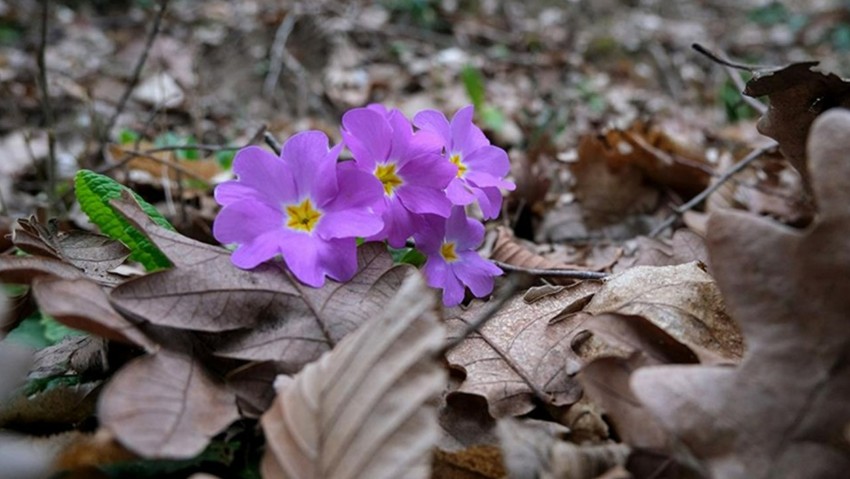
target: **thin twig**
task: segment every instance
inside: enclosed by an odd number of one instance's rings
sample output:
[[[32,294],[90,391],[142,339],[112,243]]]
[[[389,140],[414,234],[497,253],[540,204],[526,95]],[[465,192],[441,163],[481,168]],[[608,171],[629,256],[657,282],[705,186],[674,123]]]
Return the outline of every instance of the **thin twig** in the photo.
[[[265,142],[277,155],[281,155],[281,145],[274,137],[269,131],[265,131],[263,136]]]
[[[716,63],[736,69],[751,72],[751,73],[766,68],[753,65],[747,65],[739,63],[723,58],[719,55],[709,50],[705,47],[698,43],[693,43],[692,48]]]
[[[48,139],[48,162],[46,170],[47,184],[48,208],[48,215],[52,212],[56,198],[56,168],[57,164],[55,152],[55,137],[53,129],[54,124],[47,80],[46,53],[49,6],[49,0],[42,0],[41,33],[37,59],[39,74],[39,84],[42,98],[41,104],[44,117],[44,123]]]
[[[516,292],[525,287],[531,286],[531,278],[527,276],[523,278],[513,274],[504,285],[495,293],[493,297],[488,303],[486,307],[473,322],[467,323],[467,327],[457,335],[447,340],[441,349],[437,351],[436,356],[441,357],[464,341],[470,335],[475,332],[480,328],[490,319],[495,316],[508,301],[513,297]]]
[[[494,264],[505,271],[525,273],[534,276],[568,278],[582,280],[597,280],[604,279],[609,275],[606,273],[592,271],[565,269],[543,269],[527,268],[506,263],[499,261],[492,260]]]
[[[130,81],[123,93],[115,110],[107,122],[103,134],[102,144],[108,140],[109,133],[114,126],[118,117],[123,111],[130,96],[138,83],[142,71],[154,41],[160,29],[161,23],[167,8],[168,0],[160,0],[159,5],[159,9],[154,20],[154,24],[148,34],[145,45],[132,73]]]
[[[263,96],[270,99],[278,83],[280,75],[283,69],[286,52],[286,44],[295,24],[298,14],[290,12],[282,21],[275,34],[270,54],[270,64],[269,71],[265,78],[263,86]]]
[[[209,182],[204,178],[183,167],[177,163],[167,159],[163,159],[158,157],[141,151],[131,150],[120,148],[120,150],[123,155],[119,161],[106,167],[97,170],[98,173],[103,174],[123,166],[136,158],[144,158],[159,163],[188,176],[203,183],[204,186],[209,187]]]
[[[742,94],[746,88],[746,86],[736,70],[728,65],[723,65],[725,70],[738,91],[741,95],[741,100],[762,115],[766,114],[768,107],[766,105],[755,98]]]
[[[765,154],[774,150],[778,146],[774,141],[771,144],[755,149],[740,161],[728,169],[713,183],[700,193],[684,204],[678,207],[674,208],[673,213],[649,233],[648,237],[654,237],[671,225],[682,215],[700,204],[710,195],[722,186],[728,180],[751,164],[751,163]]]

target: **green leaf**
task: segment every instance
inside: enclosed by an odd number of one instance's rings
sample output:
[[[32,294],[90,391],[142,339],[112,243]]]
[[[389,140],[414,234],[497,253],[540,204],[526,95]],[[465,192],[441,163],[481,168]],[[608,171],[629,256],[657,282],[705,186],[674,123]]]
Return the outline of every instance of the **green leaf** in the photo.
[[[132,144],[136,142],[140,137],[138,133],[132,130],[124,128],[119,132],[118,137],[119,143],[123,145]]]
[[[395,264],[409,264],[418,268],[422,266],[427,259],[423,253],[412,247],[397,248],[388,247],[390,253]]]
[[[85,332],[65,326],[64,324],[60,323],[47,314],[41,313],[41,317],[40,322],[44,329],[44,338],[52,344],[56,344],[66,337],[71,336],[82,336],[87,334]]]
[[[40,322],[40,315],[36,314],[28,317],[19,323],[17,327],[10,331],[4,340],[10,342],[27,346],[36,349],[42,349],[51,345],[45,336],[44,326]]]
[[[476,110],[481,110],[485,102],[485,88],[483,76],[479,70],[470,65],[465,65],[460,74],[460,75],[466,91]]]
[[[80,170],[75,177],[75,193],[82,209],[93,223],[99,227],[102,233],[125,244],[131,252],[130,258],[142,264],[148,271],[170,267],[171,263],[161,251],[110,206],[109,201],[120,197],[123,190],[130,192],[142,209],[156,224],[173,231],[173,226],[150,204],[143,199],[136,193],[108,177],[89,170]]]

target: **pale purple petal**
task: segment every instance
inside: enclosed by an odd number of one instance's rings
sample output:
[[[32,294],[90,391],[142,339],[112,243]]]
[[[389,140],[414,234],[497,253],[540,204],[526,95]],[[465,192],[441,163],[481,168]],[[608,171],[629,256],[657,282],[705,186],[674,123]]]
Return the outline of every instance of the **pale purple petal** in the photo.
[[[482,297],[491,293],[493,289],[494,283],[493,277],[502,274],[502,271],[491,262],[480,257],[477,252],[471,251],[467,251],[459,254],[459,260],[450,264],[458,279],[469,288],[475,297]]]
[[[391,146],[392,130],[386,118],[379,113],[367,108],[357,108],[348,111],[343,115],[342,122],[343,126],[342,135],[345,143],[351,151],[355,159],[361,167],[371,171],[375,166],[376,162],[383,162],[388,158]]]
[[[450,182],[445,192],[448,199],[455,205],[467,205],[475,201],[476,197],[470,190],[462,179],[456,178]]]
[[[510,162],[507,153],[501,148],[490,145],[486,145],[465,154],[461,160],[468,166],[470,171],[488,173],[494,177],[501,178],[507,175],[510,170]]]
[[[339,211],[329,211],[324,213],[316,226],[315,232],[322,238],[327,240],[331,239],[342,238],[367,237],[373,235],[381,231],[383,227],[383,222],[381,218],[374,213],[364,208],[360,209],[347,209]]]
[[[324,283],[324,272],[319,263],[318,250],[321,244],[320,240],[306,233],[294,233],[286,236],[285,241],[280,241],[279,247],[288,268],[300,281],[310,286],[317,287],[321,287]]]
[[[387,120],[392,128],[391,147],[388,157],[395,160],[399,165],[403,164],[409,160],[410,156],[408,152],[409,145],[414,135],[412,126],[408,119],[398,109],[392,109],[387,116]]]
[[[456,177],[457,167],[445,158],[441,156],[435,155],[428,157],[422,157],[418,160],[408,162],[399,168],[398,173],[406,183],[414,184],[420,186],[433,188],[442,190],[447,186],[452,179]]]
[[[414,124],[420,129],[433,132],[438,135],[441,139],[444,147],[448,148],[451,144],[452,139],[450,126],[448,121],[444,114],[435,110],[422,110],[414,116]]]
[[[339,282],[344,282],[349,280],[356,274],[358,267],[356,249],[357,247],[355,237],[343,239],[336,239],[329,241],[318,243],[319,249],[318,254],[320,268],[331,278]]]
[[[517,187],[513,182],[497,177],[492,176],[488,173],[483,173],[475,171],[468,171],[464,176],[464,178],[471,187],[476,188],[494,187],[512,191]]]
[[[213,226],[213,234],[217,241],[224,244],[249,242],[253,239],[270,231],[284,230],[284,221],[285,215],[281,210],[272,208],[264,203],[248,200],[244,200],[224,206],[215,219]]]
[[[277,232],[271,231],[254,238],[250,241],[239,245],[236,250],[232,253],[231,258],[232,263],[238,267],[244,269],[250,269],[255,267],[261,263],[273,258],[280,253],[279,244],[279,236]]]
[[[498,217],[501,211],[502,197],[501,191],[497,188],[493,187],[487,187],[483,188],[476,188],[473,190],[478,200],[479,206],[483,214],[484,219],[492,219]]]
[[[449,215],[452,204],[448,199],[444,192],[433,188],[429,188],[406,184],[396,190],[396,194],[404,207],[416,214],[433,214],[445,217]]]
[[[322,131],[305,131],[293,135],[283,146],[281,156],[284,162],[288,166],[295,181],[295,189],[297,201],[309,196],[319,202],[336,194],[337,187],[336,172],[336,157],[329,155],[328,138]]]
[[[339,190],[336,197],[331,201],[319,206],[328,211],[336,211],[349,208],[378,207],[385,196],[382,184],[374,175],[358,168],[351,161],[338,165],[337,176],[339,184]]]
[[[417,226],[422,221],[415,221],[414,217],[401,203],[397,197],[388,202],[388,208],[382,213],[382,218],[384,222],[384,227],[382,231],[367,239],[375,241],[386,239],[390,246],[397,248],[403,247],[410,236],[417,230]]]
[[[239,150],[234,158],[233,171],[238,177],[236,181],[240,184],[254,189],[257,193],[252,197],[259,201],[263,201],[271,205],[294,201],[296,198],[294,192],[295,185],[293,176],[283,161],[270,152],[255,146],[251,146]],[[228,185],[221,194],[224,201],[230,202],[236,198],[245,199],[247,193],[244,189],[228,192]],[[221,187],[232,182],[228,182],[219,186]],[[219,199],[218,192],[215,199]],[[223,205],[230,203],[219,203]]]
[[[447,264],[448,271],[446,272],[443,287],[443,304],[448,307],[456,306],[462,302],[465,296],[465,288],[459,279],[455,276],[452,264]]]
[[[217,203],[223,206],[231,204],[241,200],[248,199],[256,201],[267,201],[267,198],[256,189],[237,180],[231,180],[219,184],[215,188],[214,193],[214,197]]]
[[[427,284],[432,287],[443,289],[443,303],[447,306],[454,306],[460,303],[464,298],[465,293],[464,287],[455,275],[452,269],[452,267],[438,254],[429,256],[422,270],[426,278]]]
[[[403,151],[393,157],[398,159],[398,164],[403,168],[410,163],[420,164],[424,162],[434,162],[440,160],[447,162],[442,153],[443,149],[443,144],[438,135],[427,131],[419,131],[408,138]]]
[[[448,152],[450,154],[457,152],[464,154],[470,153],[477,149],[490,144],[483,132],[478,127],[473,124],[474,109],[471,105],[461,109],[456,113],[451,122],[452,144]]]
[[[479,246],[483,241],[485,229],[482,223],[472,218],[467,217],[463,207],[459,206],[454,206],[446,223],[445,239],[456,243],[456,247],[458,251],[470,250]]]
[[[413,235],[416,246],[420,251],[427,255],[439,254],[440,250],[445,234],[446,219],[435,215],[423,215],[416,232]]]

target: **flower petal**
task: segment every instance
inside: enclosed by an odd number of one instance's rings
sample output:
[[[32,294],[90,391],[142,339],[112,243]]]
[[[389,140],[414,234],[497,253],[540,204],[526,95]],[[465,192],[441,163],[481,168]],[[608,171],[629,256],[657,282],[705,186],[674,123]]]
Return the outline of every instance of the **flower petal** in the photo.
[[[284,230],[284,212],[274,209],[264,203],[252,200],[243,200],[224,206],[215,219],[213,226],[213,234],[217,241],[224,244],[233,243],[247,243],[270,231]]]
[[[300,281],[310,286],[317,287],[321,287],[325,281],[323,269],[319,262],[319,248],[321,241],[319,238],[305,233],[290,234],[286,237],[286,241],[281,241],[279,247],[288,268],[296,277]]]
[[[417,249],[428,255],[439,254],[445,234],[446,219],[435,215],[423,215],[418,228],[414,235],[414,239]]]
[[[373,241],[386,239],[390,246],[397,248],[403,247],[410,236],[417,230],[417,226],[421,223],[421,219],[417,220],[401,203],[397,197],[388,202],[388,206],[382,214],[382,218],[384,222],[384,228],[377,234],[367,239]]]
[[[257,237],[250,241],[239,245],[235,251],[231,254],[231,262],[238,267],[244,269],[251,269],[264,262],[273,258],[280,253],[279,245],[280,241],[279,232],[269,231],[262,235]]]
[[[353,208],[336,211],[331,211],[325,212],[316,227],[316,233],[322,238],[326,240],[341,238],[367,237],[375,234],[381,231],[384,224],[382,219],[374,213],[364,208],[357,209]]]
[[[491,293],[494,285],[494,276],[503,274],[501,270],[489,261],[485,260],[479,256],[477,252],[470,251],[460,253],[460,259],[451,264],[453,270],[459,280],[468,287],[476,297],[482,297]]]
[[[470,171],[487,173],[497,178],[502,178],[508,174],[510,170],[510,162],[507,153],[501,148],[490,145],[485,145],[468,153],[463,157],[463,161],[468,167]],[[481,184],[481,186],[490,186],[486,185]]]
[[[477,149],[490,144],[482,130],[473,124],[474,108],[470,105],[461,109],[456,113],[451,122],[452,143],[448,153],[461,152],[464,156]]]
[[[342,122],[343,127],[342,134],[345,143],[351,151],[355,159],[361,167],[369,171],[374,169],[376,162],[385,161],[388,157],[391,145],[392,129],[384,116],[377,112],[367,108],[357,108],[348,111],[343,115]]]
[[[334,196],[337,192],[336,159],[339,149],[336,150],[336,155],[329,155],[328,142],[328,137],[322,131],[306,131],[295,134],[283,144],[281,156],[283,160],[290,169],[295,182],[296,199],[300,200],[310,195],[317,203],[321,203],[324,199]]]
[[[317,243],[318,249],[319,265],[326,275],[338,282],[344,282],[349,280],[356,274],[358,267],[356,251],[357,247],[355,238],[350,238],[346,239],[336,239]]]
[[[441,189],[445,188],[453,178],[456,178],[457,171],[457,167],[444,157],[440,155],[432,154],[429,156],[421,156],[416,160],[407,162],[399,168],[398,173],[406,183]]]
[[[462,179],[456,178],[450,182],[445,192],[448,199],[455,205],[467,205],[475,201],[476,197],[470,190]]]
[[[414,124],[420,129],[433,132],[439,136],[443,143],[443,146],[447,148],[451,145],[451,129],[448,120],[444,114],[436,110],[429,109],[421,111],[414,116]]]
[[[477,187],[481,188],[486,187],[490,187],[501,188],[506,190],[513,191],[517,186],[512,182],[492,175],[488,173],[473,171],[469,171],[464,177],[473,188]]]
[[[440,216],[447,217],[450,213],[451,203],[443,191],[433,188],[422,187],[414,185],[404,185],[397,190],[396,194],[404,207],[414,213],[421,214],[434,214]]]
[[[472,218],[467,217],[463,207],[459,206],[454,206],[446,223],[445,238],[446,240],[455,242],[459,251],[471,250],[479,246],[483,241],[485,229],[482,223]]]
[[[482,188],[475,188],[473,191],[478,199],[478,203],[483,215],[484,220],[498,217],[501,211],[502,195],[499,189],[494,187],[484,187]]]
[[[255,146],[249,146],[238,151],[234,159],[233,166],[233,172],[238,175],[237,182],[257,191],[253,198],[273,205],[295,201],[295,183],[291,172],[283,161],[270,152]],[[236,196],[245,196],[247,190],[241,190],[235,195],[227,195],[226,188],[222,198],[226,201],[230,201]]]
[[[339,186],[339,190],[335,198],[321,206],[328,211],[337,211],[350,208],[371,207],[378,207],[385,195],[381,182],[372,174],[359,169],[354,163],[349,161],[337,166],[337,175]]]

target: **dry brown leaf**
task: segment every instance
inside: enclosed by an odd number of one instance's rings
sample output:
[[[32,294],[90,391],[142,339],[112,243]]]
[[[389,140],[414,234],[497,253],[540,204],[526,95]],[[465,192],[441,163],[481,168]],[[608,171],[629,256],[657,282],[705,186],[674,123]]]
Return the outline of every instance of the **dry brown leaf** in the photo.
[[[767,112],[759,121],[757,125],[759,132],[776,140],[784,154],[808,183],[809,175],[806,165],[806,142],[812,122],[826,110],[836,107],[850,107],[850,82],[846,81],[834,74],[821,72],[814,69],[819,62],[804,62],[792,64],[777,70],[760,72],[748,82],[744,94],[754,97],[768,96],[770,104]]]
[[[119,442],[130,450],[146,458],[191,458],[203,451],[211,438],[223,430],[239,417],[234,394],[205,370],[198,359],[165,350],[161,350],[154,354],[135,359],[114,375],[103,391],[98,406],[98,416],[102,426],[110,431]]]
[[[622,444],[612,444],[585,446],[580,446],[560,439],[538,423],[523,422],[515,419],[501,419],[499,423],[498,430],[501,438],[505,463],[511,478],[570,479],[593,479],[616,466],[624,466],[630,452],[629,446]]]
[[[648,319],[680,342],[689,346],[703,361],[734,360],[740,357],[743,347],[741,336],[736,325],[726,314],[721,296],[713,279],[697,263],[693,262],[681,265],[656,267],[642,266],[629,269],[608,279],[584,310],[592,314],[611,313],[642,316]]]
[[[503,262],[515,266],[534,269],[545,269],[568,268],[567,264],[550,260],[543,256],[531,251],[521,244],[514,236],[510,229],[500,225],[496,230],[497,235],[490,258],[494,260]]]
[[[122,244],[105,236],[83,231],[73,231],[65,233],[57,233],[47,226],[38,223],[34,216],[26,220],[18,219],[19,228],[14,231],[13,240],[16,246],[33,255],[45,256],[64,261],[78,268],[90,278],[104,285],[115,285],[121,282],[123,278],[109,272],[123,263],[130,253],[128,249]]]
[[[456,452],[449,452],[438,449],[435,453],[432,477],[434,479],[501,479],[507,477],[507,473],[503,464],[501,449],[497,446],[489,445],[474,445]]]
[[[703,238],[689,229],[679,229],[674,232],[672,238],[651,238],[642,236],[635,239],[634,252],[628,256],[619,260],[614,267],[614,272],[620,272],[635,266],[670,266],[697,261],[708,264],[708,257]]]
[[[850,248],[846,247],[850,231],[850,165],[845,156],[850,147],[850,111],[835,109],[814,121],[808,147],[813,190],[820,206],[814,225],[803,231],[738,212],[715,213],[710,221],[708,244],[715,275],[732,316],[739,320],[747,340],[747,352],[739,367],[699,367],[673,366],[645,368],[636,372],[631,383],[636,394],[659,419],[665,427],[683,441],[697,457],[703,460],[713,477],[762,479],[807,477],[813,479],[842,478],[850,468],[850,443],[844,438],[850,417],[847,399],[850,395],[850,363],[846,360],[850,339],[850,293]]]
[[[267,317],[255,327],[236,332],[216,345],[216,354],[220,356],[251,360],[272,360],[287,364],[290,372],[295,372],[303,365],[314,360],[367,320],[380,314],[412,269],[405,265],[395,265],[385,246],[379,243],[369,243],[358,247],[358,271],[352,279],[345,283],[329,281],[320,289],[306,287],[296,281],[292,282],[299,295],[295,300],[289,301],[283,313]],[[281,270],[273,273],[281,276]]]
[[[209,182],[221,171],[221,167],[215,158],[201,159],[186,161],[180,161],[176,156],[174,151],[165,151],[145,153],[146,150],[156,149],[155,145],[149,142],[142,141],[135,150],[131,145],[109,144],[107,150],[109,162],[115,164],[123,162],[129,169],[144,172],[150,176],[154,183],[158,183],[161,178],[166,177],[173,181],[180,179],[184,181],[194,178]],[[178,165],[183,172],[169,166],[170,165]]]
[[[150,352],[156,348],[156,344],[113,309],[106,294],[102,288],[90,280],[82,278],[74,279],[47,278],[34,279],[32,290],[41,310],[58,321],[70,327],[83,330],[105,338],[137,345]]]
[[[44,276],[68,279],[76,279],[84,277],[83,273],[76,268],[64,262],[52,259],[38,257],[24,256],[0,256],[0,281],[8,283],[29,284],[33,279]]]
[[[317,479],[370,478],[429,478],[431,468],[431,452],[439,437],[435,399],[446,385],[446,377],[435,356],[445,337],[435,313],[436,298],[419,275],[412,275],[403,285],[381,314],[366,323],[318,361],[308,365],[298,374],[281,382],[273,407],[262,417],[261,423],[267,439],[267,449],[261,464],[263,478],[313,478]]]
[[[477,395],[452,392],[445,397],[445,401],[439,408],[439,421],[443,434],[438,445],[440,450],[447,452],[456,452],[475,445],[493,445],[498,444],[498,438],[495,431],[496,421],[489,413],[486,399]]]
[[[447,354],[449,364],[467,375],[457,391],[484,396],[488,400],[491,415],[495,418],[525,414],[532,410],[535,391],[544,396],[543,400],[554,405],[568,405],[579,399],[582,390],[571,376],[579,370],[582,361],[570,348],[570,338],[580,330],[582,321],[566,311],[572,303],[586,297],[591,286],[585,282],[576,287],[558,289],[545,296],[537,296],[530,303],[520,296],[514,297],[476,332],[467,337]],[[486,303],[475,301],[470,308],[463,310],[455,307],[445,313],[451,336],[461,333],[487,307]]]

